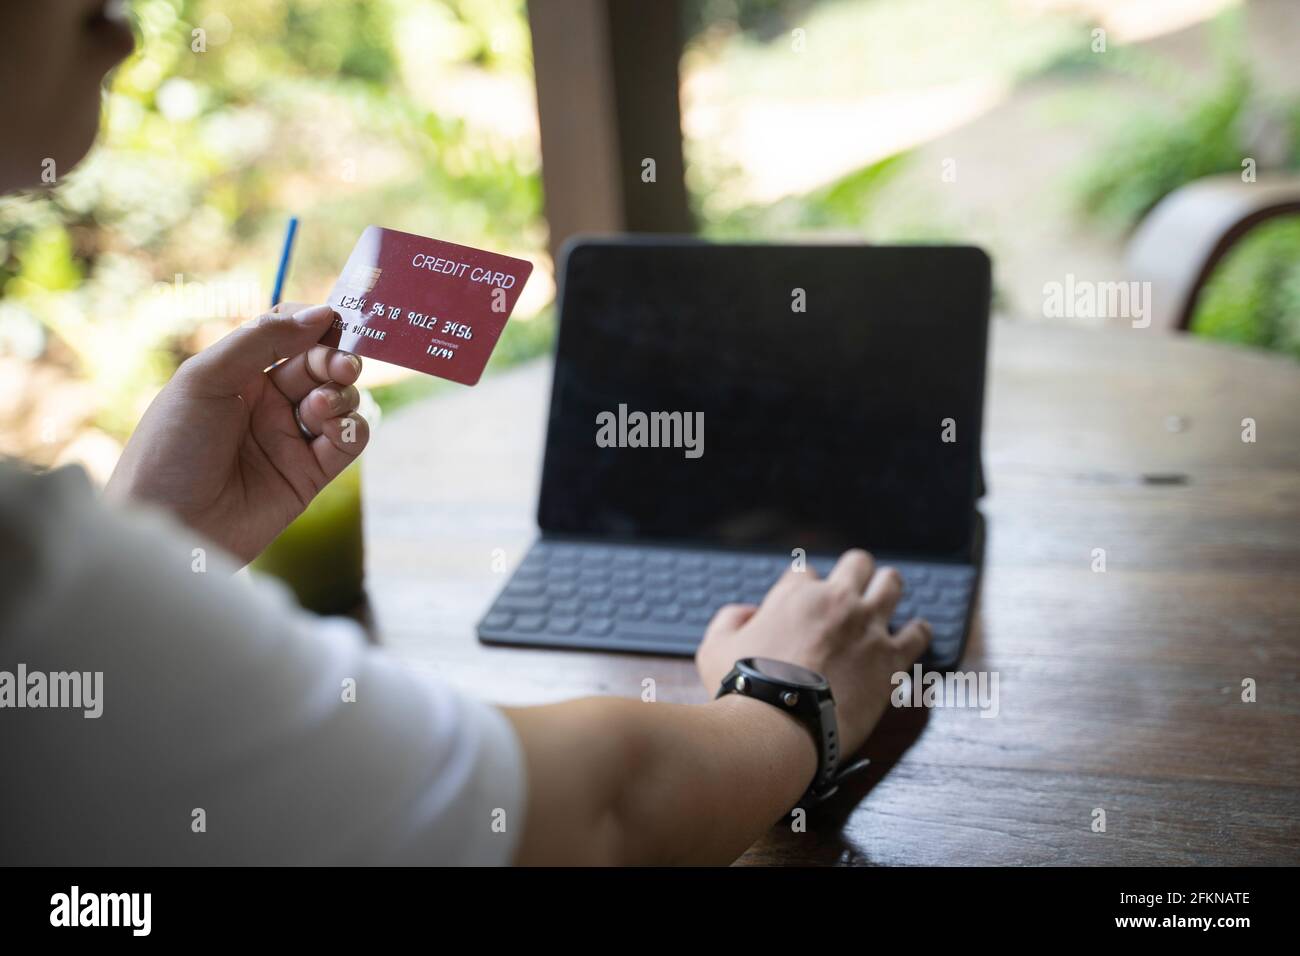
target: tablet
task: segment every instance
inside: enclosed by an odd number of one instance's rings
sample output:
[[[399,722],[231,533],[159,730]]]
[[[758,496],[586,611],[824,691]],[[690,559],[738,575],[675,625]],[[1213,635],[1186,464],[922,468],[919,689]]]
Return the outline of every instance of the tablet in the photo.
[[[991,280],[990,259],[978,248],[949,246],[718,244],[689,239],[644,237],[577,241],[568,247],[562,271],[556,363],[538,513],[540,528],[549,534],[761,548],[798,546],[832,552],[850,544],[901,555],[965,557],[972,547],[976,498],[980,491],[980,443]],[[701,427],[698,456],[681,447],[646,447],[633,456],[597,441],[599,423],[622,423],[634,412],[690,415]]]

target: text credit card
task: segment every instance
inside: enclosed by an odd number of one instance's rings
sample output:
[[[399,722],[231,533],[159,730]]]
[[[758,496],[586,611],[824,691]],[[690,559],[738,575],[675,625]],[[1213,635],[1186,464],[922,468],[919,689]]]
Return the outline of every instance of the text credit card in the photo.
[[[477,384],[533,267],[525,260],[371,225],[363,232],[326,302],[339,314],[322,343],[368,358],[387,362],[468,385]]]

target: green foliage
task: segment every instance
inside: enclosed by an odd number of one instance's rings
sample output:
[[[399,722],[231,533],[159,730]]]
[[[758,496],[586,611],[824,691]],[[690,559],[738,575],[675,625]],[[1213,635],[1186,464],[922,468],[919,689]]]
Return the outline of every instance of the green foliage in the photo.
[[[26,288],[34,292],[41,290],[56,292],[75,288],[81,280],[81,274],[73,254],[71,238],[67,230],[49,222],[45,222],[25,235],[25,242],[16,246],[14,261],[19,268],[13,278],[15,287],[20,290]]]
[[[909,153],[898,153],[856,170],[827,185],[801,195],[788,197],[771,204],[748,205],[717,215],[702,225],[704,233],[714,239],[743,239],[764,238],[823,230],[863,230],[869,221],[872,201],[906,164]]]
[[[1094,164],[1084,173],[1077,188],[1080,207],[1090,217],[1121,227],[1132,226],[1146,214],[1159,200],[1181,186],[1208,175],[1241,170],[1242,157],[1250,154],[1242,121],[1253,90],[1247,72],[1238,65],[1229,68],[1220,83],[1184,109],[1170,113],[1149,114],[1143,111],[1128,122],[1113,142],[1100,150]]]
[[[1217,267],[1201,294],[1192,322],[1194,332],[1212,337],[1285,352],[1300,360],[1300,216],[1263,224],[1246,236]]]
[[[294,1],[285,4],[280,13],[281,26],[278,32],[286,64],[301,64],[308,74],[324,75],[335,74],[343,78],[353,78],[384,86],[393,80],[397,66],[389,35],[390,27],[386,4],[357,0],[341,3],[336,0]],[[324,16],[326,3],[330,7],[329,16]]]
[[[1272,99],[1253,77],[1246,47],[1247,37],[1239,11],[1228,11],[1210,24],[1209,37],[1217,65],[1215,78],[1206,86],[1180,66],[1146,52],[1139,54],[1122,46],[1095,60],[1105,69],[1134,78],[1164,97],[1162,105],[1131,108],[1126,119],[1080,170],[1073,187],[1077,206],[1085,217],[1122,229],[1131,228],[1165,196],[1184,185],[1209,175],[1242,171],[1243,157],[1254,156],[1260,129],[1272,125],[1282,140],[1282,168],[1300,168],[1300,101]]]

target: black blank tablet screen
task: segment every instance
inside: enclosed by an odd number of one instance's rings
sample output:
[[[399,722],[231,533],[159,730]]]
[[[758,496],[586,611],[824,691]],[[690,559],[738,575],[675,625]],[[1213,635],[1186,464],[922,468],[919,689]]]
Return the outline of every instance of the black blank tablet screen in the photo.
[[[540,527],[551,533],[672,541],[704,540],[735,546],[834,551],[853,544],[884,552],[957,555],[969,547],[977,477],[990,281],[989,260],[978,249],[959,247],[777,246],[616,240],[577,245],[569,255],[561,292],[561,321],[539,513]],[[651,441],[654,427],[635,434],[635,412],[702,413],[702,454],[691,458],[684,447],[601,447],[611,440]],[[670,437],[669,420],[660,418],[663,437]]]

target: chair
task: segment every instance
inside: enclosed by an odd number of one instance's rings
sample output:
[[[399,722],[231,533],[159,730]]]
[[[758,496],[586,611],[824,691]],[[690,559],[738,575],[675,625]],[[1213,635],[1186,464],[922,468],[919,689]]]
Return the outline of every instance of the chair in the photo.
[[[1187,331],[1199,296],[1217,264],[1239,240],[1261,223],[1281,216],[1300,214],[1300,176],[1261,170],[1259,181],[1247,183],[1236,173],[1206,177],[1179,188],[1162,199],[1140,223],[1129,244],[1126,257],[1133,279],[1151,282],[1151,326],[1169,331]]]

